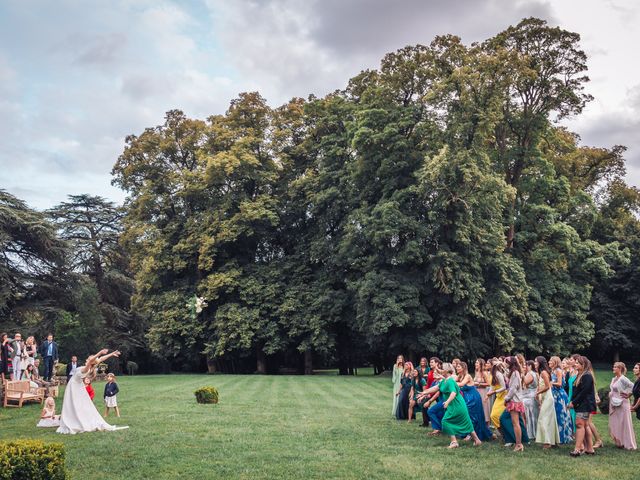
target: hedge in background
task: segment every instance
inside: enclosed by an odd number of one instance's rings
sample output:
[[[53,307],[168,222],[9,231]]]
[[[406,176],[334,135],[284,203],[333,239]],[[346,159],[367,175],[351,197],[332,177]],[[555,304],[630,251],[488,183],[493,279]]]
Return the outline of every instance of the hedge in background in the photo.
[[[217,404],[219,399],[218,390],[214,387],[202,387],[194,392],[196,397],[197,402],[203,404]]]
[[[64,445],[60,443],[45,443],[35,440],[18,440],[10,442],[0,443],[0,480],[24,479],[33,480],[65,480],[69,478],[65,465]]]

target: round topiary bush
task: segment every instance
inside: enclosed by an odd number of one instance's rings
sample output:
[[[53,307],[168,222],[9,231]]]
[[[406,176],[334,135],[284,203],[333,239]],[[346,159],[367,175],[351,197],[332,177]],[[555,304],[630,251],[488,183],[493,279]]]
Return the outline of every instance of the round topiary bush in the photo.
[[[66,376],[66,370],[67,364],[61,363],[60,362],[55,365],[55,372],[54,372],[56,376]]]
[[[206,386],[208,387],[202,387],[198,389],[194,392],[197,402],[201,404],[217,404],[219,399],[219,395],[217,389],[214,387]]]

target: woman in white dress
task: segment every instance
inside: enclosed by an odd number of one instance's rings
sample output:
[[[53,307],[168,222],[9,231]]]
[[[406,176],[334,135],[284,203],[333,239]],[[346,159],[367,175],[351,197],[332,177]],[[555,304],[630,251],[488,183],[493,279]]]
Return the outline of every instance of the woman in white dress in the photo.
[[[69,434],[96,431],[110,431],[125,427],[118,427],[108,424],[99,413],[86,390],[84,383],[84,378],[95,374],[96,366],[110,358],[119,356],[121,352],[115,351],[107,354],[108,350],[104,349],[96,354],[89,357],[83,367],[78,368],[67,384],[65,391],[60,419],[60,425],[56,433]]]

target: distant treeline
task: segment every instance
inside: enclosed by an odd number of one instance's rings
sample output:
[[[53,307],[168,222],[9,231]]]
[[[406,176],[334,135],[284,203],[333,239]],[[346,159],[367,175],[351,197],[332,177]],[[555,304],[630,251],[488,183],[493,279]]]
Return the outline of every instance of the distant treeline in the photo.
[[[93,196],[75,196],[48,212],[35,212],[7,193],[0,196],[0,313],[4,325],[55,331],[64,349],[82,354],[102,344],[120,348],[145,371],[164,369],[274,372],[283,366],[303,372],[318,366],[336,366],[345,374],[366,363],[382,371],[400,353],[474,357],[513,352],[562,355],[587,349],[598,358],[624,355],[640,347],[640,253],[639,191],[625,183],[624,146],[587,146],[557,121],[580,113],[591,98],[585,91],[587,60],[578,35],[530,18],[481,43],[466,46],[455,36],[438,37],[428,46],[412,46],[384,56],[379,69],[364,71],[350,80],[346,88],[321,98],[295,99],[275,109],[257,93],[241,93],[225,114],[194,120],[177,110],[168,112],[164,124],[130,136],[113,169],[113,183],[129,193],[123,208]],[[206,302],[201,312],[194,305],[197,296]]]

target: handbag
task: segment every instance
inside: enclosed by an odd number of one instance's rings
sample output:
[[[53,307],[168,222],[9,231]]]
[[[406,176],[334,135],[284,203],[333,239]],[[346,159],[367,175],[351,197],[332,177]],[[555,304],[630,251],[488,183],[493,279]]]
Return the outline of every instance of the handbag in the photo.
[[[612,397],[610,400],[610,404],[614,407],[619,407],[622,405],[623,401],[624,400],[620,397]]]

